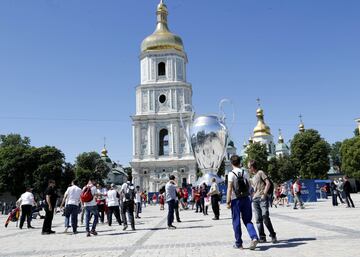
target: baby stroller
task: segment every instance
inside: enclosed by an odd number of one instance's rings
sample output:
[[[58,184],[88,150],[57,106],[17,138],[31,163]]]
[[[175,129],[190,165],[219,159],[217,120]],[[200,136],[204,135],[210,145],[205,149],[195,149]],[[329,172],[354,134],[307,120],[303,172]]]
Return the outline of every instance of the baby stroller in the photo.
[[[5,227],[7,228],[7,227],[10,222],[14,222],[18,222],[20,215],[20,209],[21,208],[17,207],[13,209],[9,214],[7,219],[5,223]],[[16,227],[18,224],[16,223]]]

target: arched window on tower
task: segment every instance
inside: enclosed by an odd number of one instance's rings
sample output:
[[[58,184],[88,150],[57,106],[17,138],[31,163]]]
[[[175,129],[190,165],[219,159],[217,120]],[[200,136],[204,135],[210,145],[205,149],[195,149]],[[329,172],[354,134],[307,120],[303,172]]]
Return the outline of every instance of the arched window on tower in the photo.
[[[164,76],[166,75],[166,71],[165,64],[164,62],[160,62],[158,65],[158,76]]]
[[[161,129],[159,133],[159,156],[164,156],[169,155],[169,141],[168,130],[166,129]]]

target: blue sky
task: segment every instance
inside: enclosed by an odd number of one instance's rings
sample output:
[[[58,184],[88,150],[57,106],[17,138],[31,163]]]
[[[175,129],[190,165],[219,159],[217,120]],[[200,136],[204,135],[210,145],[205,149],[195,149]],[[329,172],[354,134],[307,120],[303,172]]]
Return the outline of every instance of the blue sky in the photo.
[[[169,24],[171,30],[182,37],[189,60],[187,68],[188,80],[193,86],[193,103],[198,113],[209,113],[217,111],[218,102],[224,97],[234,100],[236,112],[236,123],[232,130],[232,137],[239,148],[256,124],[255,112],[257,107],[256,98],[260,97],[265,113],[265,119],[277,139],[279,127],[287,141],[296,133],[299,120],[298,115],[302,113],[306,128],[316,128],[329,143],[351,137],[355,126],[354,118],[360,117],[359,101],[360,89],[360,1],[310,0],[225,0],[221,1],[201,0],[168,0]],[[110,157],[127,165],[131,159],[132,147],[131,116],[135,111],[135,88],[140,82],[139,54],[141,41],[154,30],[157,0],[31,0],[0,0],[0,134],[15,133],[30,137],[34,146],[54,145],[64,152],[68,161],[72,162],[79,153],[86,151],[100,151],[106,136]]]

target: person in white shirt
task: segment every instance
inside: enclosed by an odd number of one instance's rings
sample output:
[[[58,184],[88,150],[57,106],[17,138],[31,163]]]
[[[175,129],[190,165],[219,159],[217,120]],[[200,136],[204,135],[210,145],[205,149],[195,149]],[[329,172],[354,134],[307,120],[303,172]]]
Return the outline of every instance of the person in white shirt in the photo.
[[[166,197],[166,201],[168,205],[168,212],[167,221],[168,229],[176,229],[176,226],[173,225],[174,218],[174,214],[175,206],[177,198],[177,188],[174,175],[170,175],[169,180],[165,187]]]
[[[69,226],[69,220],[71,215],[71,222],[74,235],[75,234],[77,234],[78,220],[79,209],[80,197],[82,191],[77,185],[77,180],[73,180],[71,184],[72,186],[68,187],[64,195],[63,201],[62,202],[60,208],[64,208],[63,207],[65,203],[65,233],[66,233]]]
[[[122,223],[120,216],[120,212],[119,205],[120,195],[116,190],[116,186],[113,184],[111,184],[110,189],[107,193],[107,197],[108,213],[108,225],[111,226],[112,224],[112,215],[114,214],[116,219],[120,226]]]
[[[214,216],[213,220],[219,220],[220,212],[219,208],[220,194],[219,188],[216,182],[216,178],[213,178],[212,180],[212,184],[210,190],[208,194],[208,196],[211,196],[211,201],[212,209],[214,213],[215,218]]]
[[[241,159],[238,155],[233,155],[230,160],[232,165],[233,171],[229,173],[228,177],[227,200],[227,208],[231,210],[232,216],[232,220],[233,228],[235,236],[235,244],[232,246],[237,249],[243,249],[242,233],[241,228],[241,218],[245,226],[251,239],[250,250],[255,250],[256,246],[258,243],[258,237],[254,226],[252,222],[252,209],[250,195],[250,188],[249,175],[242,167],[241,163]]]
[[[32,192],[32,188],[28,187],[26,190],[26,192],[21,195],[17,202],[17,205],[21,206],[21,215],[19,228],[22,229],[25,219],[26,217],[27,221],[27,227],[30,228],[35,228],[31,226],[31,222],[32,208],[35,204],[34,196],[33,196]]]
[[[97,197],[96,201],[98,209],[100,222],[103,224],[105,220],[105,208],[107,192],[107,189],[102,186],[101,184],[97,184]]]
[[[96,226],[98,222],[99,216],[98,208],[97,207],[96,202],[97,190],[95,186],[95,181],[94,179],[90,179],[87,185],[83,189],[83,193],[86,188],[90,188],[92,196],[93,196],[92,200],[88,202],[83,203],[85,211],[86,217],[86,225],[87,237],[91,237],[91,234],[96,236],[98,234],[96,231]],[[90,222],[91,214],[93,214],[94,218],[91,231],[90,230]]]
[[[141,212],[141,194],[140,187],[138,186],[136,186],[135,201],[136,208],[135,213],[136,213],[135,218],[140,219],[139,213]]]
[[[128,227],[126,214],[128,215],[129,221],[130,221],[132,230],[135,231],[134,207],[135,203],[134,201],[135,195],[135,189],[134,185],[130,182],[132,181],[132,177],[128,175],[128,181],[122,185],[121,191],[122,203],[122,214],[124,226],[123,230],[126,230]]]

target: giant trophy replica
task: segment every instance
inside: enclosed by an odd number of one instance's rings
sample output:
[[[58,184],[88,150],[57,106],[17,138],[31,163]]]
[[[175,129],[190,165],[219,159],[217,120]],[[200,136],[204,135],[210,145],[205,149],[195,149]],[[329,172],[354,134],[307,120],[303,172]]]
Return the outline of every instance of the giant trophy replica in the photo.
[[[225,123],[226,118],[223,109],[223,104],[226,102],[232,103],[227,99],[221,100],[219,105],[220,113],[212,115],[202,115],[195,117],[195,113],[192,106],[188,104],[183,107],[183,111],[180,116],[181,123],[184,130],[186,138],[193,151],[194,156],[200,169],[204,175],[196,181],[195,185],[200,185],[204,183],[211,186],[212,179],[216,178],[217,184],[225,181],[217,175],[218,170],[220,167],[224,158],[229,136],[229,130]],[[191,113],[190,123],[189,126],[185,126],[182,114],[187,112]]]

